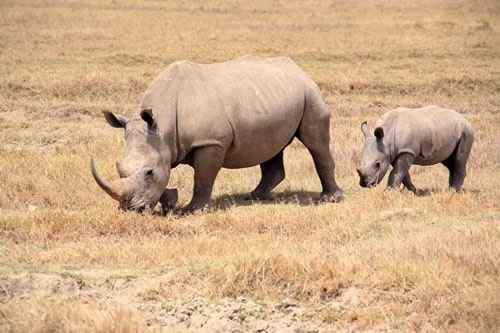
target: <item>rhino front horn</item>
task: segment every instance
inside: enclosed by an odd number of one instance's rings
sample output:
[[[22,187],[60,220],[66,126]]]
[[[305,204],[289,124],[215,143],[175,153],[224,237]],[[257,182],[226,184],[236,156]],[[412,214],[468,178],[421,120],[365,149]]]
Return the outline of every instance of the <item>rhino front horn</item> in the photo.
[[[115,200],[120,201],[124,194],[125,185],[121,179],[118,180],[112,183],[105,181],[98,173],[95,167],[94,162],[92,157],[90,162],[92,174],[95,180],[100,187],[109,195]]]

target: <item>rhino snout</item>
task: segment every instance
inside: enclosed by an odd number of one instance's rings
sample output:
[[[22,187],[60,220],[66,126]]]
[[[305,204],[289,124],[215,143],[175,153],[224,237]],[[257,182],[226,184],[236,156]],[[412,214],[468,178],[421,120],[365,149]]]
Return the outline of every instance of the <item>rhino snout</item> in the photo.
[[[359,185],[364,188],[368,187],[369,188],[376,187],[377,185],[377,180],[369,181],[365,179],[367,178],[361,177],[360,178]]]
[[[364,188],[367,187],[367,184],[364,178],[360,178],[359,185]]]
[[[361,187],[367,187],[369,188],[377,186],[379,182],[381,171],[382,164],[380,160],[377,160],[373,162],[357,168],[356,170],[360,178],[360,182],[359,183]]]
[[[126,200],[120,201],[118,208],[119,210],[124,211],[134,211],[138,213],[142,213],[147,214],[151,212],[157,204],[151,204],[147,202],[145,203],[141,201],[132,199],[133,200]]]
[[[360,168],[356,168],[356,170],[360,178],[364,176],[363,175],[362,172]]]
[[[375,174],[370,175],[366,175],[362,170],[358,168],[357,171],[358,174],[360,179],[359,184],[360,186],[364,188],[368,187],[369,188],[376,187],[379,182],[379,179],[380,173],[378,169],[376,170]]]
[[[359,184],[362,187],[367,187],[367,185],[368,185],[366,180],[361,169],[359,168],[356,169],[356,170],[360,179]]]

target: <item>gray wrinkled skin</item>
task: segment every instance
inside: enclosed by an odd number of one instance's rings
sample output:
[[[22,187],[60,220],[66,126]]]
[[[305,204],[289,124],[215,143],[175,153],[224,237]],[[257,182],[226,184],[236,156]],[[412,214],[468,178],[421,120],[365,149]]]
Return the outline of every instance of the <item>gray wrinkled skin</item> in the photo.
[[[449,169],[449,187],[460,192],[466,175],[466,165],[474,139],[474,133],[471,125],[465,118],[455,111],[434,106],[428,106],[420,109],[400,108],[387,112],[378,122],[372,135],[369,131],[365,121],[360,127],[365,138],[364,146],[359,167],[357,169],[360,180],[359,184],[363,187],[373,187],[382,181],[390,165],[394,166],[390,173],[386,190],[399,189],[401,184],[409,190],[415,193],[416,189],[411,181],[409,170],[412,164],[427,166],[440,163]]]
[[[92,175],[100,187],[114,199],[118,201],[122,210],[151,211],[159,201],[166,212],[177,202],[177,191],[166,188],[170,175],[170,170],[179,164],[188,164],[194,168],[194,187],[192,200],[184,210],[190,212],[205,208],[209,203],[214,181],[221,168],[244,168],[260,164],[262,178],[258,185],[246,198],[264,200],[272,198],[271,190],[284,179],[283,150],[296,137],[307,147],[312,156],[322,185],[321,201],[339,201],[343,194],[335,182],[334,173],[335,165],[329,149],[329,121],[330,115],[318,86],[290,59],[285,57],[267,58],[246,56],[227,62],[211,64],[199,64],[187,61],[180,61],[172,64],[152,81],[145,93],[136,114],[131,119],[109,112],[103,112],[107,121],[112,127],[125,129],[126,155],[124,162],[116,165],[120,179],[110,183],[100,177],[91,160]]]

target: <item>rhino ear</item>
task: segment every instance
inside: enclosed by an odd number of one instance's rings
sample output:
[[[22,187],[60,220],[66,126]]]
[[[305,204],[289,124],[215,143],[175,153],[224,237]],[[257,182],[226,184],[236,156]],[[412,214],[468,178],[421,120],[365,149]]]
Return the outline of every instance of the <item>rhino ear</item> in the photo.
[[[153,109],[151,108],[146,108],[148,109],[143,109],[140,114],[141,118],[147,123],[148,129],[148,134],[157,135],[157,125],[155,120],[153,116]]]
[[[113,114],[112,112],[108,111],[103,111],[105,118],[110,125],[115,128],[125,128],[129,121],[129,119],[121,115],[117,114]]]
[[[384,131],[382,127],[377,127],[376,129],[375,127],[374,133],[375,137],[379,140],[382,140],[384,136]]]
[[[361,130],[364,135],[365,138],[369,137],[370,135],[367,124],[367,122],[363,122],[361,126]]]

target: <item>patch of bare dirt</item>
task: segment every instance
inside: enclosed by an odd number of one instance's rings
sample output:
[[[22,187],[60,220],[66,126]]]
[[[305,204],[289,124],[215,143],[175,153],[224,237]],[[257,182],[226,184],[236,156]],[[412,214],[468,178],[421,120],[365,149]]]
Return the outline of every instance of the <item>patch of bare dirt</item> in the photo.
[[[20,273],[0,276],[0,305],[16,301],[27,301],[36,296],[66,302],[78,302],[95,304],[101,302],[128,309],[142,319],[145,327],[160,327],[166,330],[192,332],[309,332],[307,333],[336,331],[341,328],[336,326],[335,321],[323,320],[317,313],[339,313],[347,309],[360,306],[367,295],[364,290],[353,287],[347,288],[332,301],[324,304],[321,308],[312,313],[295,300],[287,298],[277,303],[257,302],[241,296],[235,299],[226,298],[216,303],[194,293],[197,288],[193,287],[193,296],[183,300],[167,298],[159,291],[167,279],[167,276],[135,277],[106,277],[102,274],[94,274],[91,278],[40,273]],[[345,324],[342,329],[346,329]]]

